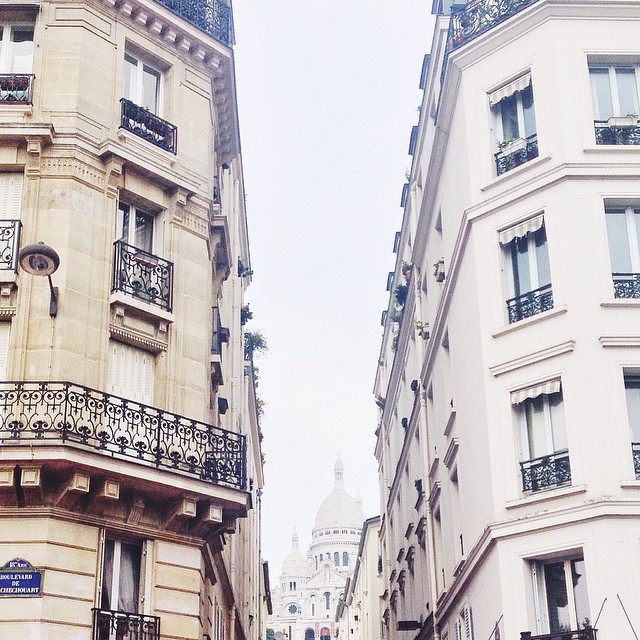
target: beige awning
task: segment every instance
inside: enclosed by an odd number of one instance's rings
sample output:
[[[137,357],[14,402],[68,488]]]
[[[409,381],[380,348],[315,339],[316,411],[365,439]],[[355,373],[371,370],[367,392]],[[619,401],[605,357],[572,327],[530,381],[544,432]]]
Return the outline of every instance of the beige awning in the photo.
[[[531,84],[531,74],[528,72],[522,76],[492,92],[489,95],[489,102],[492,107],[499,103],[502,100],[514,94],[515,92],[523,90]]]
[[[535,398],[541,395],[548,395],[559,392],[561,388],[561,381],[559,377],[542,383],[514,391],[511,394],[511,404],[514,405],[520,404],[530,398]]]
[[[529,233],[533,233],[542,227],[544,223],[544,214],[539,214],[520,223],[499,232],[499,242],[504,245],[509,243],[516,238],[523,237]]]

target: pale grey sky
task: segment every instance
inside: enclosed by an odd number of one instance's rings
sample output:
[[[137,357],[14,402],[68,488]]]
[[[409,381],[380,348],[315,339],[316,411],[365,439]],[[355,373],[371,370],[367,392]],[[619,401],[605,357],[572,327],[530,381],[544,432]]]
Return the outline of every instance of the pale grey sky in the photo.
[[[260,375],[259,392],[267,405],[262,423],[266,483],[263,501],[263,557],[269,562],[272,585],[277,581],[295,526],[299,533],[301,550],[306,552],[317,509],[333,487],[333,467],[339,451],[344,464],[346,488],[353,494],[360,490],[367,518],[379,513],[376,460],[373,455],[377,417],[372,391],[381,334],[380,316],[387,303],[386,274],[394,268],[393,239],[401,224],[400,195],[411,160],[407,152],[411,126],[417,123],[421,95],[418,86],[423,55],[428,51],[432,29],[429,0],[234,0],[236,69],[253,275],[248,297],[254,316],[247,328],[262,331],[269,343],[268,353],[257,360]]]

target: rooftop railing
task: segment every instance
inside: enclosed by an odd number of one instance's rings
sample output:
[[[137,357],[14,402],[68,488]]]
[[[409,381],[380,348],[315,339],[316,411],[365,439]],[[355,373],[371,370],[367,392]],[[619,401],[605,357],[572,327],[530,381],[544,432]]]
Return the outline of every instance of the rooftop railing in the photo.
[[[227,4],[218,0],[155,0],[157,2],[210,36],[227,46],[232,46],[232,20],[231,7]]]
[[[69,382],[0,381],[0,444],[39,446],[60,444],[115,458],[125,458],[141,464],[184,474],[216,484],[244,490],[246,486],[246,444],[244,436],[221,428],[137,402]]]

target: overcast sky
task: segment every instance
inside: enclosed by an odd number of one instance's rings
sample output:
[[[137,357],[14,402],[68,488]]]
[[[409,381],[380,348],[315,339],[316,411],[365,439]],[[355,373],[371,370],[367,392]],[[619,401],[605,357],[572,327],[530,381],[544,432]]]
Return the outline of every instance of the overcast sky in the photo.
[[[400,195],[411,160],[407,152],[411,126],[417,123],[421,96],[418,85],[423,55],[428,51],[432,29],[429,0],[234,0],[236,72],[253,275],[248,297],[254,317],[246,328],[263,332],[268,341],[268,353],[258,358],[259,392],[266,404],[262,425],[266,483],[263,500],[263,558],[269,562],[272,585],[277,581],[296,526],[302,551],[306,553],[318,507],[333,487],[333,471],[338,452],[344,462],[346,487],[351,494],[361,493],[367,518],[380,513],[374,452],[377,415],[372,392],[382,330],[380,316],[387,303],[386,276],[394,268],[393,239],[401,224]]]

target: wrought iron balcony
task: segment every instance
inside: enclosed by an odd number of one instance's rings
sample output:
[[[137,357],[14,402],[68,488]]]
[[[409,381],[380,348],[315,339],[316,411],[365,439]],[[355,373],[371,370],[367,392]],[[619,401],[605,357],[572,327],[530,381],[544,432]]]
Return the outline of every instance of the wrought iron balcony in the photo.
[[[45,382],[17,381],[13,382],[0,382],[0,442],[3,446],[20,445],[38,446],[59,444],[115,458],[131,459],[137,463],[187,475],[216,484],[244,490],[246,486],[246,443],[243,435],[136,402],[69,382]]]
[[[614,298],[640,298],[640,273],[613,273],[612,275],[614,288]]]
[[[463,45],[503,22],[523,9],[537,2],[537,0],[471,0],[468,4],[452,8],[447,41],[447,52],[452,51]]]
[[[538,149],[537,134],[534,134],[525,139],[527,143],[521,148],[509,153],[503,151],[499,151],[495,154],[496,169],[497,175],[501,175],[537,157],[538,157]]]
[[[636,479],[640,479],[640,443],[633,442],[632,445],[632,452],[633,458],[634,468]]]
[[[531,632],[521,632],[520,636],[521,640],[597,640],[597,629],[590,627],[576,630],[568,630],[556,631],[548,634],[538,635],[532,635]]]
[[[223,44],[231,47],[232,41],[232,22],[231,7],[227,4],[218,0],[155,0],[159,4],[164,6],[199,29]]]
[[[160,640],[160,617],[146,615],[93,608],[93,631],[92,640]]]
[[[11,271],[16,272],[17,268],[17,260],[20,238],[21,222],[18,220],[0,220],[0,271]]]
[[[640,145],[640,127],[637,123],[631,126],[617,126],[613,125],[608,121],[594,121],[596,145]]]
[[[157,306],[167,311],[172,311],[173,267],[173,263],[120,241],[115,241],[114,246],[114,255],[112,285],[112,291],[121,291],[147,303]]]
[[[550,455],[544,456],[520,463],[523,483],[523,491],[528,492],[535,492],[572,483],[571,482],[571,473],[569,457],[567,449]]]
[[[137,105],[126,98],[121,98],[121,121],[120,126],[124,129],[142,138],[164,150],[176,154],[177,152],[177,127],[146,109]]]
[[[507,300],[506,302],[508,313],[509,324],[519,321],[538,314],[553,308],[553,294],[551,284],[549,284],[534,290]]]
[[[34,74],[0,74],[0,103],[25,104],[32,104],[32,93]]]

